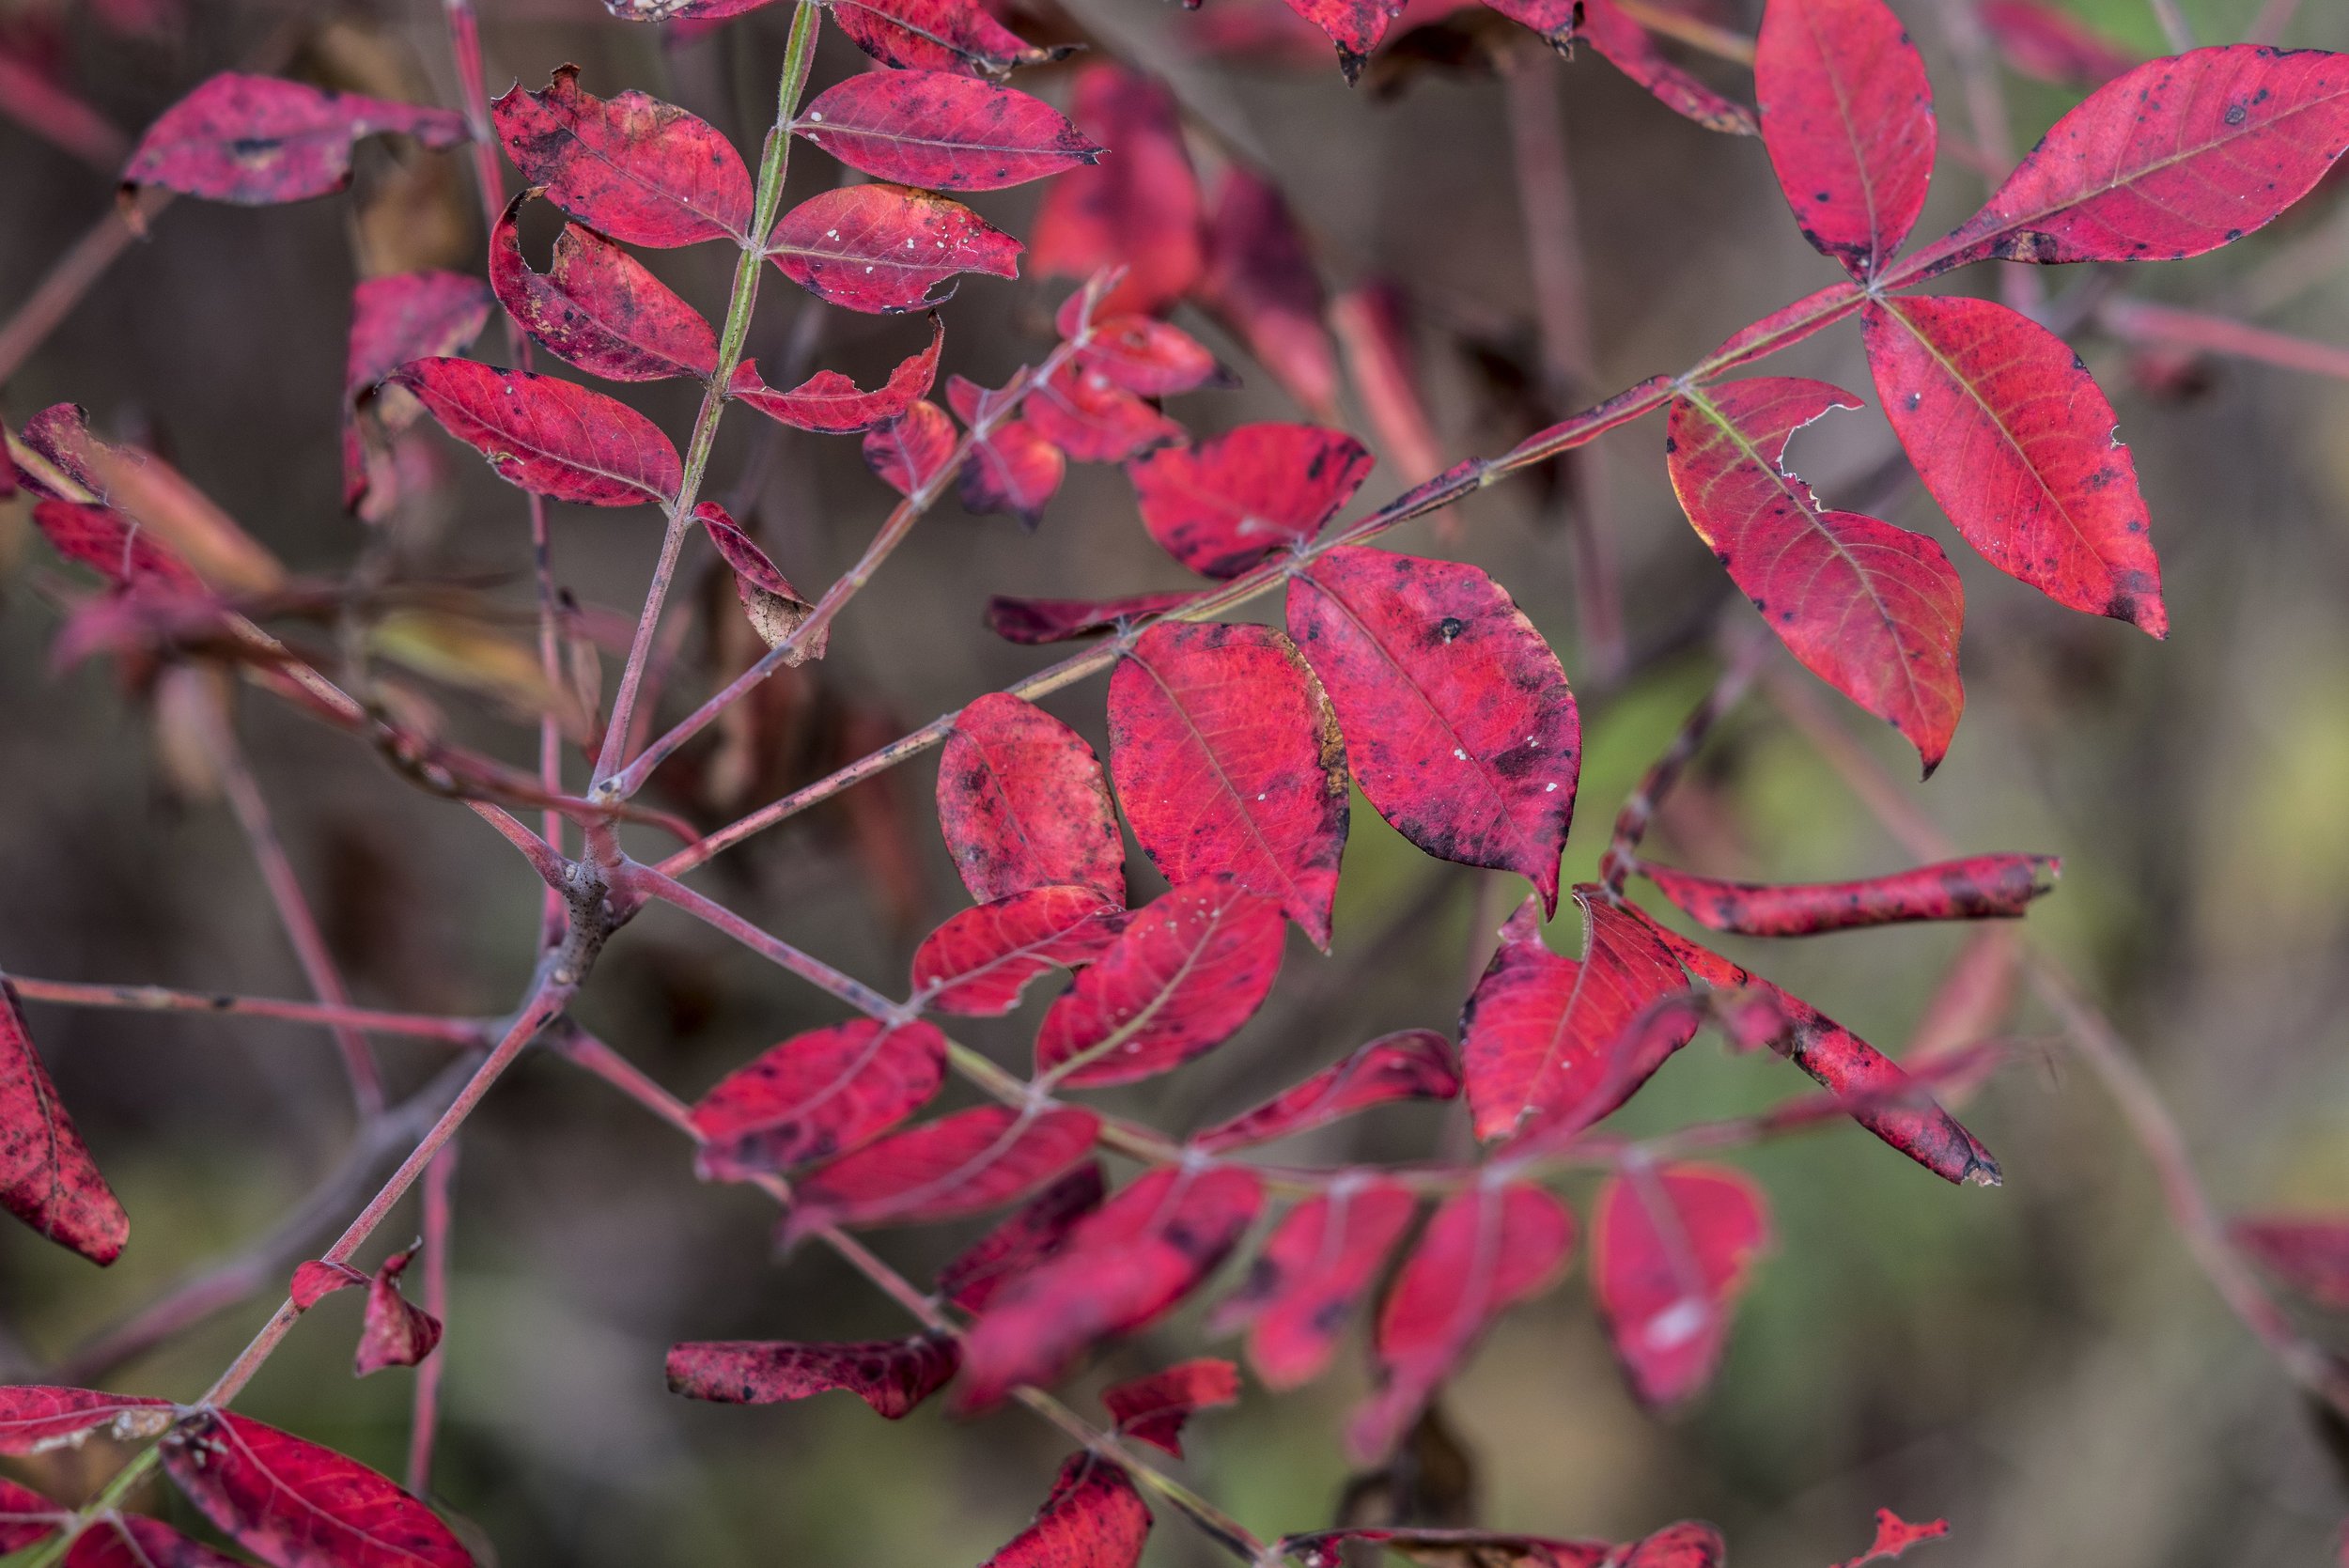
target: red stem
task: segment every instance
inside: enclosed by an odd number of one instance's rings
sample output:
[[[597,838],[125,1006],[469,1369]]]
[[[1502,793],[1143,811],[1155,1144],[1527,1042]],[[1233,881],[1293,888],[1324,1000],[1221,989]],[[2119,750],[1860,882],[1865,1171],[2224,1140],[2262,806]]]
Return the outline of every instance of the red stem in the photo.
[[[453,1217],[453,1187],[460,1146],[453,1138],[432,1159],[426,1170],[421,1196],[422,1219],[421,1308],[443,1327],[443,1342],[417,1367],[412,1395],[411,1430],[406,1472],[406,1489],[419,1498],[428,1495],[442,1387],[447,1362],[445,1333],[448,1318],[449,1249]]]
[[[487,1026],[479,1019],[381,1011],[337,1004],[181,990],[151,986],[127,986],[30,979],[10,975],[5,983],[22,999],[72,1006],[255,1017],[321,1025],[334,1029],[439,1040],[459,1045],[486,1045]]]

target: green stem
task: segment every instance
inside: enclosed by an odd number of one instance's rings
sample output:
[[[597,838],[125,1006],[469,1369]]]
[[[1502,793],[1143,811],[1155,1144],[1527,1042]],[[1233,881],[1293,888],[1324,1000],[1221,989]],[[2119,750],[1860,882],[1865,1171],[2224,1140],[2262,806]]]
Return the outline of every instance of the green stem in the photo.
[[[730,384],[751,325],[766,257],[766,238],[776,221],[786,182],[794,117],[808,80],[820,24],[821,0],[798,0],[778,93],[777,117],[767,137],[758,176],[753,225],[743,242],[720,337],[715,373],[706,388],[685,457],[682,482],[670,509],[664,539],[606,730],[597,767],[596,800],[610,800],[619,798],[612,784],[623,762],[635,703],[649,661],[649,654],[707,469]]]

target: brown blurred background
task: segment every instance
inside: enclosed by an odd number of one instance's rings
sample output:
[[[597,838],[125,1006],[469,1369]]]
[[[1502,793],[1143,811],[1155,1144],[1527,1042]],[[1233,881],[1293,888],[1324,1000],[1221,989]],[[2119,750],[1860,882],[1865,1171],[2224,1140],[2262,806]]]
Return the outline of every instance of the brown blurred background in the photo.
[[[2002,1029],[2020,1048],[1967,1115],[2006,1167],[2001,1191],[1950,1189],[1848,1127],[1736,1157],[1767,1188],[1779,1228],[1712,1391],[1674,1420],[1641,1414],[1611,1367],[1579,1274],[1496,1332],[1445,1402],[1479,1523],[1618,1539],[1687,1515],[1723,1526],[1740,1568],[1812,1568],[1859,1550],[1875,1505],[1953,1521],[1947,1568],[2259,1568],[2326,1561],[2349,1502],[2340,1447],[2190,1266],[2108,1099],[2028,1001]],[[2349,387],[2253,363],[2154,360],[2088,331],[2076,339],[2116,401],[2152,504],[2174,628],[2168,644],[2063,611],[1975,561],[1914,486],[1883,483],[1890,435],[1873,409],[1806,432],[1793,457],[1824,495],[1948,539],[1967,581],[1968,712],[1945,768],[1910,796],[1967,848],[2060,852],[2067,873],[2030,936],[2077,973],[2155,1073],[2223,1206],[2343,1206],[2349,1192]],[[897,1310],[825,1254],[773,1258],[766,1199],[695,1182],[680,1139],[551,1056],[518,1069],[463,1134],[437,1498],[517,1565],[977,1563],[1042,1500],[1061,1442],[1018,1410],[966,1430],[927,1407],[892,1427],[841,1395],[761,1410],[692,1405],[663,1391],[661,1353],[681,1337],[874,1337],[904,1331]],[[1747,319],[1831,280],[1787,219],[1759,147],[1678,120],[1595,59],[1526,58],[1507,90],[1465,37],[1461,70],[1400,71],[1383,99],[1336,74],[1204,54],[1197,17],[1145,0],[1073,0],[1012,20],[1034,38],[1078,37],[1166,72],[1216,132],[1198,151],[1259,156],[1307,225],[1330,287],[1392,277],[1412,297],[1421,378],[1446,459],[1500,450],[1543,418],[1543,375],[1511,149],[1510,102],[1562,101],[1597,392],[1688,363]],[[336,418],[351,283],[425,264],[478,270],[482,237],[466,160],[372,143],[351,195],[262,210],[176,202],[0,392],[9,424],[60,399],[165,454],[300,574],[345,572],[370,533],[338,507]],[[0,513],[0,968],[23,975],[305,995],[232,818],[160,740],[154,703],[104,662],[50,670],[60,570],[17,509]],[[26,1380],[181,1277],[264,1234],[336,1166],[351,1134],[339,1065],[320,1032],[258,1021],[82,1012],[27,1005],[63,1094],[132,1216],[131,1250],[106,1273],[0,1226],[0,1362]],[[825,661],[776,685],[747,728],[682,760],[666,803],[708,825],[1047,661],[979,627],[987,593],[1103,595],[1180,585],[1113,471],[1077,469],[1037,533],[943,505],[838,623]],[[475,818],[399,781],[366,751],[249,691],[236,723],[359,999],[412,1010],[499,1011],[529,972],[537,884]],[[1588,877],[1620,797],[1713,676],[1708,629],[1751,622],[1677,514],[1650,423],[1607,437],[1580,484],[1536,476],[1476,498],[1447,542],[1423,523],[1389,542],[1472,559],[1501,578],[1585,682],[1568,503],[1600,493],[1626,600],[1633,675],[1595,699],[1570,877]],[[1232,1046],[1121,1104],[1176,1130],[1227,1111],[1387,1029],[1450,1026],[1515,883],[1430,863],[1358,808],[1330,958],[1298,945],[1275,1000]],[[277,52],[287,73],[388,96],[457,102],[442,14],[428,0],[189,0],[132,36],[78,5],[0,0],[0,45],[36,58],[131,134],[207,74]],[[900,988],[913,940],[963,901],[932,822],[926,758],[720,861],[698,884],[885,990]],[[678,917],[656,910],[613,942],[578,1017],[681,1095],[838,1008]],[[1717,873],[1816,877],[1908,863],[1807,743],[1756,696],[1722,730],[1658,833],[1667,857]],[[632,85],[693,109],[753,147],[769,114],[787,7],[670,45],[582,0],[483,0],[491,92],[576,60],[592,92]],[[891,501],[846,440],[785,432],[736,411],[711,480],[796,582],[820,587],[855,556]],[[1356,1348],[1320,1386],[1201,1421],[1188,1474],[1263,1535],[1328,1524],[1346,1477],[1335,1435],[1363,1379]],[[2272,230],[2219,256],[2102,281],[2072,269],[2046,282],[2241,310],[2310,339],[2349,344],[2341,197],[2328,188]],[[464,451],[425,431],[446,482],[380,526],[370,549],[406,581],[456,584],[527,637],[523,504]],[[397,1471],[412,1374],[350,1380],[354,1296],[305,1321],[240,1406]],[[1889,1049],[1907,1038],[1965,934],[1921,927],[1782,945],[1761,967]],[[0,313],[109,210],[112,179],[14,124],[0,123]],[[776,384],[796,349],[867,381],[919,344],[916,325],[830,313],[770,276],[752,344]],[[971,279],[947,312],[946,367],[990,383],[1046,350],[1056,284]],[[628,625],[659,537],[652,513],[553,508],[561,580]],[[1791,1069],[1703,1046],[1668,1068],[1626,1120],[1658,1128],[1800,1092]],[[108,1376],[112,1386],[193,1398],[277,1298],[275,1274],[245,1302]],[[1174,401],[1195,433],[1301,413],[1226,335],[1187,314],[1248,383]],[[1394,1112],[1319,1136],[1301,1158],[1413,1158],[1459,1137],[1444,1116]],[[458,736],[527,767],[530,730],[459,689],[411,676]],[[724,636],[686,642],[668,710],[744,651],[703,551],[690,580]],[[1071,1394],[1202,1349],[1195,1308],[1103,1357]],[[1947,146],[1969,134],[1938,3],[1901,5],[1937,72]],[[1848,327],[1772,364],[1873,394]],[[647,257],[696,303],[718,309],[731,259],[707,249]],[[2007,76],[2013,136],[2024,147],[2077,94]],[[883,1253],[921,1280],[976,1227],[882,1235]],[[2139,0],[2071,0],[2074,12],[2148,52],[2160,33]],[[1963,217],[1982,181],[1945,154],[1926,224]],[[10,1471],[71,1491],[113,1461],[94,1449]],[[2318,0],[2289,40],[2349,49],[2349,10]],[[2204,39],[2240,37],[2256,0],[2186,5]],[[966,1036],[1019,1062],[1037,1005]],[[1169,1517],[1149,1560],[1207,1564],[1212,1548]],[[624,395],[681,432],[693,393],[675,384]],[[1046,705],[1100,743],[1100,685]],[[1906,781],[1893,737],[1840,705],[1833,715]],[[384,1043],[398,1085],[430,1076],[435,1047]],[[972,203],[1024,234],[1037,187]],[[863,65],[836,35],[821,46],[818,86]],[[838,170],[803,144],[794,189],[820,189]],[[1684,7],[1750,34],[1758,4]],[[1047,69],[1019,84],[1066,102],[1066,77]]]

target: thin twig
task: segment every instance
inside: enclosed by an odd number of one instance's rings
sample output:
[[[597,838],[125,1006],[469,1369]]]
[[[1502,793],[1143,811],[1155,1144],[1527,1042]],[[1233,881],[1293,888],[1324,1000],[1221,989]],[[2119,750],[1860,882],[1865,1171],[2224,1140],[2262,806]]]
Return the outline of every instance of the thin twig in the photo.
[[[2170,48],[2174,52],[2181,53],[2193,48],[2196,42],[2192,28],[2179,8],[2176,0],[2148,0],[2149,6],[2159,24]]]
[[[186,1012],[225,1016],[257,1017],[368,1032],[439,1040],[459,1045],[487,1045],[489,1025],[476,1018],[391,1012],[318,1002],[186,990],[145,985],[130,986],[43,980],[8,975],[5,982],[20,999],[70,1006],[159,1012]]]
[[[420,1307],[443,1327],[443,1342],[417,1366],[412,1399],[412,1418],[406,1470],[406,1488],[416,1497],[428,1497],[440,1412],[440,1396],[447,1363],[446,1339],[454,1182],[459,1158],[459,1143],[452,1138],[428,1165],[422,1186],[422,1254]]]

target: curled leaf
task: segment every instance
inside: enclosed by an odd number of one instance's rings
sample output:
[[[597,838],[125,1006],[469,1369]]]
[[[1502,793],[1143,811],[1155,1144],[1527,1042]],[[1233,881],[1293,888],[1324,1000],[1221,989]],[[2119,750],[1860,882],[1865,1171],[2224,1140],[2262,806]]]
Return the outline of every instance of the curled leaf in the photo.
[[[463,118],[454,112],[326,90],[284,79],[225,71],[209,79],[158,117],[140,139],[121,175],[125,187],[154,185],[211,200],[254,205],[298,201],[341,190],[350,179],[352,145],[362,137],[387,132],[408,135],[433,148],[453,147],[468,139]]]

